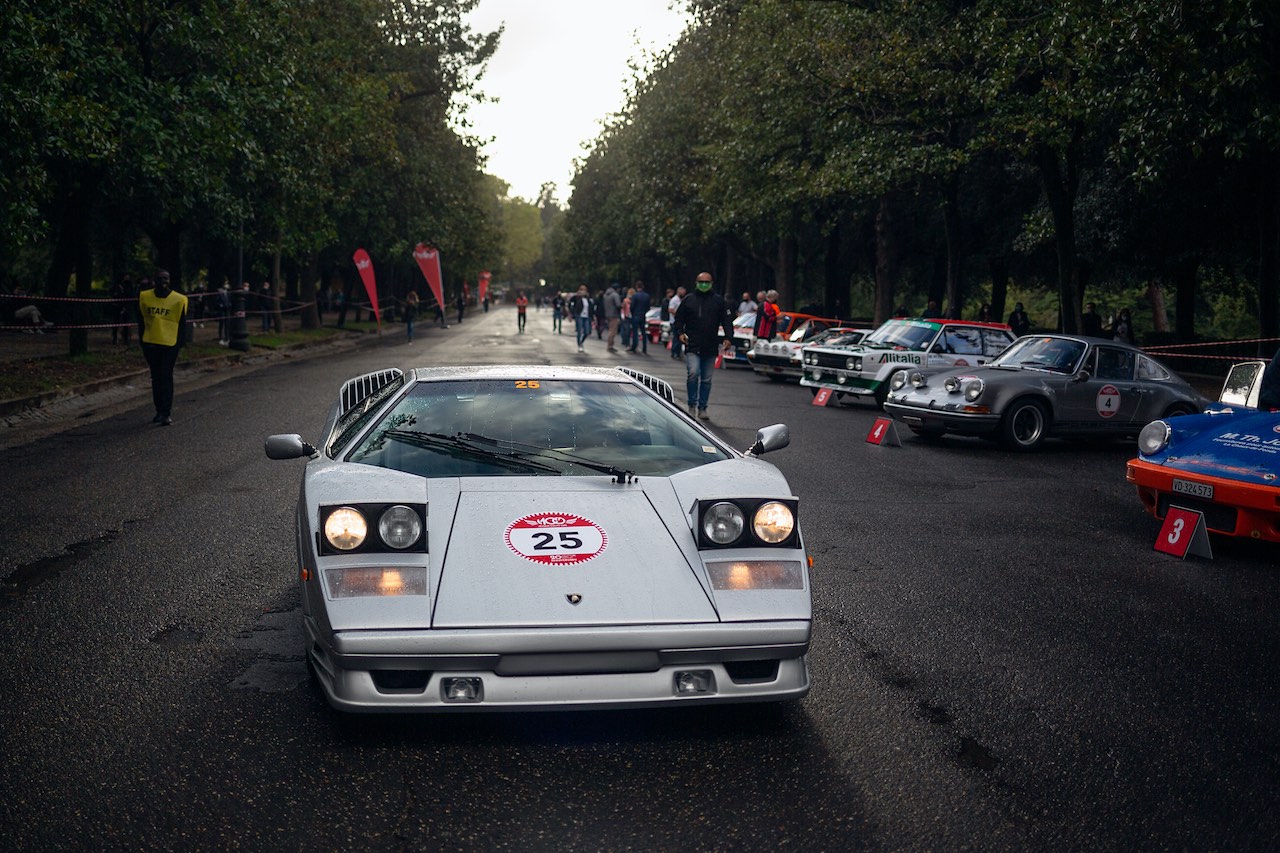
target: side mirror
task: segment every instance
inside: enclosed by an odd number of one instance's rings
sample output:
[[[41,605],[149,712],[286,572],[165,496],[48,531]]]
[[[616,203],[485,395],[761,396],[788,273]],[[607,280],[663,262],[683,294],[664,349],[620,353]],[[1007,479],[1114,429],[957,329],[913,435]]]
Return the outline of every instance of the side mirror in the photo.
[[[303,440],[299,434],[278,434],[267,437],[264,449],[268,458],[277,460],[316,456],[316,448]]]
[[[753,456],[758,456],[771,451],[782,449],[789,445],[790,439],[789,427],[785,424],[776,424],[762,428],[757,431],[756,442],[746,451],[746,455]]]
[[[1081,369],[1073,378],[1075,382],[1085,382],[1091,380],[1091,375],[1087,369]]]

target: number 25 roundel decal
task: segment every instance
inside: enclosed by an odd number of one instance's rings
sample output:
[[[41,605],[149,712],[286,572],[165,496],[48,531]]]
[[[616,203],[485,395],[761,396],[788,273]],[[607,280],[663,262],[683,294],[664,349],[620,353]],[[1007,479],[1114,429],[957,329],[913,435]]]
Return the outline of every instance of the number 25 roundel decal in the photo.
[[[607,544],[607,535],[599,525],[587,518],[571,513],[540,512],[517,519],[506,528],[503,539],[513,552],[531,561],[548,565],[571,565],[587,561],[603,552]]]

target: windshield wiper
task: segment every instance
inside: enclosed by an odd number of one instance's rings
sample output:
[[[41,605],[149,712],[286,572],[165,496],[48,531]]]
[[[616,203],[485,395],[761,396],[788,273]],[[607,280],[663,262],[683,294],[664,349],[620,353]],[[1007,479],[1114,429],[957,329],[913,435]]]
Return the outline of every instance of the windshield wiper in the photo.
[[[500,453],[484,447],[479,447],[463,438],[436,433],[422,433],[410,430],[394,429],[383,433],[384,437],[424,449],[467,458],[476,461],[491,463],[511,470],[557,474],[563,473],[558,468],[525,458],[519,454]]]
[[[511,449],[518,458],[528,455],[539,457],[550,457],[612,476],[615,483],[623,484],[631,482],[634,476],[634,472],[619,467],[593,461],[569,452],[551,448],[546,448],[514,441],[497,439],[474,433],[458,433],[458,438],[480,443]]]

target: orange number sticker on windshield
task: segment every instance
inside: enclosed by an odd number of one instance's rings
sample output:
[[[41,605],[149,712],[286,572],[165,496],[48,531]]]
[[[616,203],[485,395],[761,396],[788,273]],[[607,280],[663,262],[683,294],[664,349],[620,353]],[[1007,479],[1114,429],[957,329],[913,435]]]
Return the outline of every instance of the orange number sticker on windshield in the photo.
[[[515,389],[539,389],[541,383],[537,380],[515,380]]]

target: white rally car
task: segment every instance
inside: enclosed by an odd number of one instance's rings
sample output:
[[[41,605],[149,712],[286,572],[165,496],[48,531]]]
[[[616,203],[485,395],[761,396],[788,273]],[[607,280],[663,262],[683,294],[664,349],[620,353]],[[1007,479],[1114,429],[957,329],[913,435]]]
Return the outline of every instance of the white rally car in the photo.
[[[667,383],[627,369],[515,367],[387,369],[346,382],[314,446],[295,434],[270,436],[265,451],[272,459],[308,458],[296,510],[297,563],[308,665],[331,705],[347,711],[459,711],[652,706],[694,703],[778,701],[803,697],[811,685],[806,661],[812,620],[808,562],[798,521],[798,500],[777,468],[758,457],[789,443],[785,425],[762,428],[753,447],[740,453],[683,412]]]
[[[888,320],[854,348],[814,346],[805,349],[801,384],[814,389],[829,388],[840,398],[847,394],[873,397],[878,406],[883,407],[894,374],[903,370],[926,367],[975,366],[986,364],[1013,342],[1014,336],[1007,324],[943,319],[903,319]]]
[[[756,373],[774,381],[799,380],[803,373],[803,351],[810,346],[822,345],[836,347],[853,346],[871,333],[872,329],[837,326],[825,327],[827,321],[811,318],[798,322],[788,335],[768,341],[757,341],[748,356],[751,366]]]

